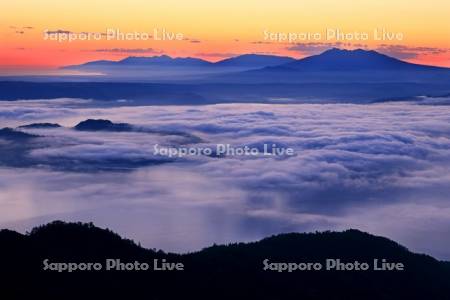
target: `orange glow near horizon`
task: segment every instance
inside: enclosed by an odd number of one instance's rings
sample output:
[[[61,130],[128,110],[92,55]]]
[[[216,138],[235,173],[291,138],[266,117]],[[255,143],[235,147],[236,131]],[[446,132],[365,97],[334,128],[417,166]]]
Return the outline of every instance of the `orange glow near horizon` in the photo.
[[[25,69],[49,69],[101,59],[117,60],[130,56],[150,56],[164,54],[177,57],[191,56],[213,61],[245,53],[259,53],[292,56],[299,58],[319,53],[329,47],[374,49],[389,55],[412,62],[450,67],[450,1],[436,0],[431,3],[418,0],[399,0],[395,1],[379,0],[357,1],[307,0],[303,1],[283,0],[276,3],[266,0],[229,1],[222,3],[204,0],[181,1],[169,0],[131,0],[127,1],[99,0],[58,1],[46,0],[22,0],[8,1],[4,0],[0,13],[0,67],[5,74],[14,69],[16,74]],[[156,40],[152,37],[146,40],[106,40],[105,35],[99,40],[60,42],[44,39],[44,30],[62,30],[77,33],[104,33],[109,28],[115,28],[124,33],[145,32],[153,35],[154,28],[184,35],[182,40]],[[364,32],[371,33],[377,28],[404,35],[402,40],[375,40],[372,35],[366,40],[325,40],[326,28],[336,28],[345,33]],[[323,33],[321,40],[303,40],[291,43],[265,39],[264,30],[273,33]]]

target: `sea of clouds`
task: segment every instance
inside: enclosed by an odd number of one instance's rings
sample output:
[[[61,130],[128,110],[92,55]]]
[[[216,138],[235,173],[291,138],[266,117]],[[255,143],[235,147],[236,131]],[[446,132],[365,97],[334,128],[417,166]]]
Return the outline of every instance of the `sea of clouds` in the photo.
[[[265,104],[226,104],[203,106],[94,107],[85,100],[62,99],[53,100],[8,102],[0,104],[0,127],[13,127],[36,122],[58,123],[66,127],[54,129],[21,129],[26,132],[42,136],[31,141],[16,155],[27,164],[18,167],[0,159],[0,226],[23,230],[38,224],[56,219],[79,221],[91,221],[100,226],[108,227],[147,246],[176,251],[194,250],[215,243],[252,240],[281,232],[355,228],[390,237],[416,251],[427,253],[450,260],[450,106],[435,102],[408,103],[403,102],[366,105],[350,104],[305,104],[287,105]],[[266,143],[294,149],[294,156],[192,156],[170,159],[154,154],[154,144],[185,147],[223,144],[261,148]],[[71,128],[88,117],[129,123],[140,129],[132,132],[80,132]],[[3,141],[0,146],[5,152],[9,142]]]

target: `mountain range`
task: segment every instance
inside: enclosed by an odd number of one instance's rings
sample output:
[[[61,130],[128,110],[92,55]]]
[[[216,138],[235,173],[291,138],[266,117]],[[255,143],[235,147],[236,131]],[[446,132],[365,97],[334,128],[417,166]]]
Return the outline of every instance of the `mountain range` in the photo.
[[[373,50],[368,51],[360,49],[353,50],[349,50],[333,48],[318,55],[314,55],[278,66],[271,68],[283,70],[288,69],[302,71],[360,71],[365,70],[382,71],[392,70],[396,71],[403,70],[410,70],[414,71],[419,70],[445,70],[446,68],[423,65],[409,63],[377,52]]]
[[[91,68],[100,67],[107,67],[105,66],[113,67],[117,66],[122,67],[130,66],[134,67],[138,67],[147,66],[151,67],[155,66],[162,67],[166,66],[167,67],[192,67],[212,65],[207,61],[201,59],[186,57],[188,58],[173,58],[167,55],[160,55],[162,56],[142,57],[136,57],[132,56],[118,61],[104,60],[92,61],[81,65],[67,66],[62,68],[67,69]]]
[[[179,104],[206,104],[230,102],[286,103],[311,102],[355,102],[362,103],[398,100],[413,100],[423,96],[438,97],[447,97],[450,93],[450,68],[413,64],[377,52],[359,49],[347,50],[333,48],[320,54],[300,59],[272,55],[246,54],[213,63],[197,58],[172,58],[165,55],[150,57],[129,57],[119,61],[95,61],[76,66],[69,66],[64,68],[90,73],[79,76],[59,76],[36,78],[8,78],[0,83],[0,99],[5,100],[32,99],[75,98],[102,100],[123,100],[116,105]]]
[[[150,57],[138,57],[132,56],[118,61],[102,60],[94,61],[79,65],[66,66],[62,69],[82,70],[85,69],[96,70],[94,69],[102,70],[106,67],[115,68],[133,67],[144,68],[199,68],[203,67],[208,68],[262,68],[270,66],[275,66],[295,61],[294,58],[282,56],[255,54],[245,54],[236,57],[228,58],[214,63],[202,59],[189,57],[179,57],[173,58],[167,55],[154,56]]]
[[[189,57],[181,58],[173,58],[166,55],[147,57],[130,57],[117,61],[102,60],[89,62],[84,64],[62,67],[65,69],[72,69],[79,70],[88,69],[101,71],[104,67],[117,68],[133,67],[142,68],[220,68],[228,68],[267,69],[275,71],[336,71],[389,70],[397,71],[402,70],[414,71],[427,70],[450,70],[447,68],[423,65],[409,63],[377,52],[373,50],[365,50],[361,49],[351,50],[333,48],[320,54],[299,59],[283,56],[255,54],[245,54],[229,58],[213,63],[202,59]]]

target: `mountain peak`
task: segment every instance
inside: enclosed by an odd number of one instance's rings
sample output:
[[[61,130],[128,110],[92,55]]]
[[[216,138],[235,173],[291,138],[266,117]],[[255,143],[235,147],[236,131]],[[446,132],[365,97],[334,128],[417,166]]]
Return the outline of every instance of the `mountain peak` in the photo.
[[[404,70],[422,70],[437,67],[433,67],[413,64],[385,55],[373,50],[355,49],[353,50],[333,48],[316,55],[307,57],[282,66],[292,69],[304,71],[382,71],[395,70],[399,71]]]
[[[348,55],[365,55],[369,56],[374,55],[387,56],[374,50],[366,50],[361,48],[353,49],[342,49],[334,47],[325,51],[318,55]]]
[[[119,61],[119,63],[128,63],[143,62],[141,63],[150,62],[165,62],[173,60],[173,58],[167,55],[161,55],[159,56],[149,56],[151,57],[145,56],[130,56]]]

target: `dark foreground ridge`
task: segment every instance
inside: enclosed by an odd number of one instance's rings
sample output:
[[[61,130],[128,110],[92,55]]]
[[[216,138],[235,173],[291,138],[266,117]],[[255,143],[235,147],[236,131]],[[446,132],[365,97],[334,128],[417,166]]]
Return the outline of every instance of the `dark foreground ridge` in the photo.
[[[111,231],[98,228],[91,224],[67,223],[57,221],[34,229],[26,235],[7,230],[0,231],[0,257],[2,285],[1,292],[3,299],[24,299],[30,295],[45,299],[205,299],[398,299],[450,299],[450,267],[448,263],[438,261],[428,256],[411,253],[405,248],[392,241],[355,230],[341,232],[299,233],[284,234],[267,238],[257,242],[215,246],[193,253],[180,255],[145,249],[129,240],[123,239]],[[385,259],[390,262],[403,263],[405,271],[374,271],[372,267],[367,271],[305,271],[281,272],[264,270],[264,259],[270,262],[317,262],[325,264],[326,259],[339,259],[343,262],[367,262],[372,265],[374,259]],[[63,272],[43,270],[45,258],[49,263],[62,262],[86,263],[97,262],[104,266],[101,271],[85,271]],[[105,271],[106,259],[119,259],[123,262],[133,262],[147,263],[152,267],[146,271]],[[153,271],[154,260],[184,264],[184,271]]]

